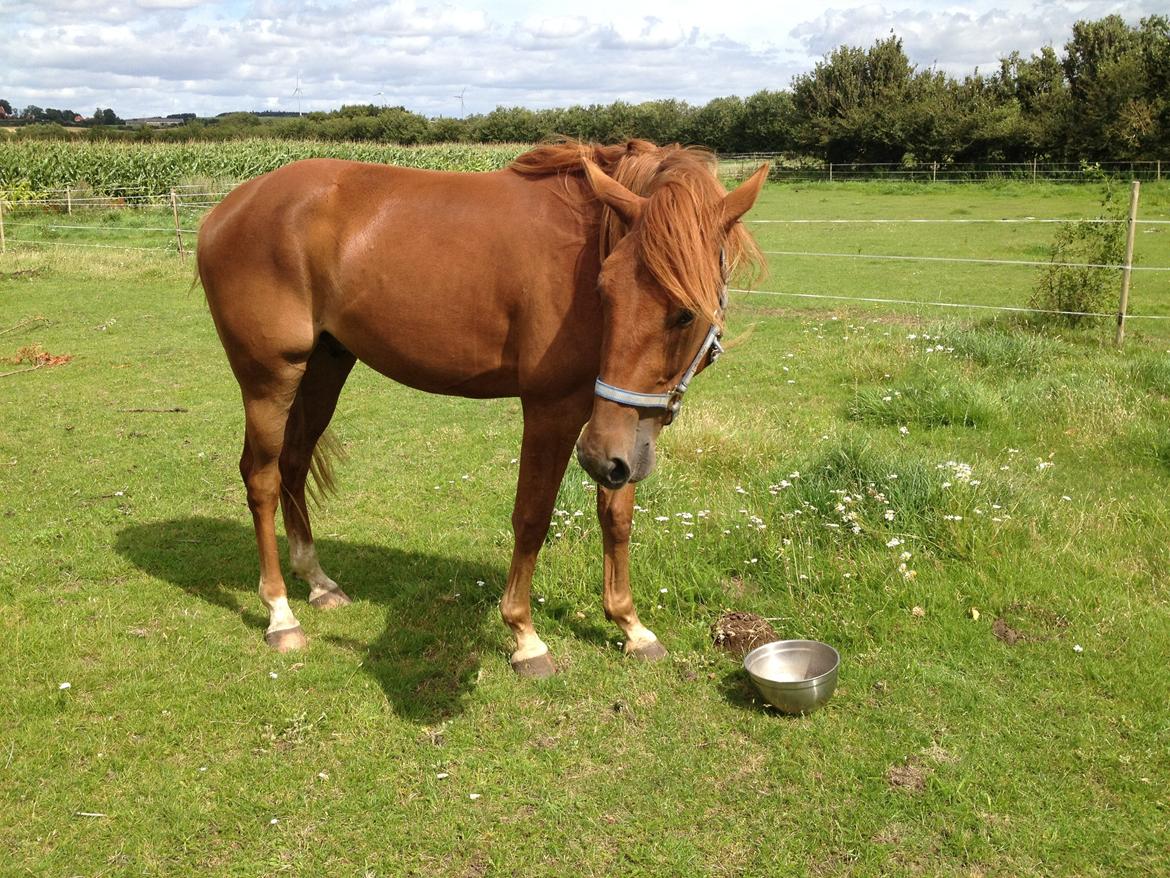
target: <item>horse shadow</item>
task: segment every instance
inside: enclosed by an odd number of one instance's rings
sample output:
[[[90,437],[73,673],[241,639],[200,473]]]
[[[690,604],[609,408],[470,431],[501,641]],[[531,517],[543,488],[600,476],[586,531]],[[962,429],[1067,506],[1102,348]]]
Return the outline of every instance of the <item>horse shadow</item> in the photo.
[[[474,689],[483,652],[500,648],[500,634],[487,631],[487,619],[495,615],[498,590],[476,586],[477,581],[503,582],[503,570],[443,556],[326,538],[315,540],[330,572],[355,599],[371,601],[386,607],[386,627],[371,643],[328,634],[316,636],[360,656],[362,669],[376,680],[399,717],[425,726],[462,713],[465,696]],[[260,639],[268,622],[252,584],[258,577],[253,529],[240,522],[195,516],[126,527],[117,534],[115,550],[144,572],[172,584],[191,595],[238,616]],[[289,576],[290,593],[301,594],[306,586]],[[313,609],[305,607],[299,611],[310,622]],[[283,557],[288,551],[281,537]]]

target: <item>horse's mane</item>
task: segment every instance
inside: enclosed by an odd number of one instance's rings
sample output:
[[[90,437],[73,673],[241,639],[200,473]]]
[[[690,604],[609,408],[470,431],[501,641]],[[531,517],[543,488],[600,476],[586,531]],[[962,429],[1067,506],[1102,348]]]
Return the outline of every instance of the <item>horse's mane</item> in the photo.
[[[643,213],[639,257],[655,279],[678,303],[713,322],[719,322],[719,294],[723,281],[709,255],[722,231],[722,203],[726,192],[716,177],[717,159],[706,149],[673,145],[660,147],[643,139],[610,146],[566,140],[540,146],[514,159],[509,168],[522,175],[583,174],[582,157],[588,157],[606,173],[634,193],[649,197]],[[736,222],[722,243],[730,270],[745,269],[755,275],[764,263],[759,249],[744,227]],[[600,254],[603,261],[627,231],[624,223],[610,207],[604,205],[600,218]]]

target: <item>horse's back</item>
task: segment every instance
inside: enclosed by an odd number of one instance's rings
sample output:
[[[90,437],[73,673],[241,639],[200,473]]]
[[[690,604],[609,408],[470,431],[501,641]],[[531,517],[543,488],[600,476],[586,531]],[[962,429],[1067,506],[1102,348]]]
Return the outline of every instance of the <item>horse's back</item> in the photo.
[[[199,270],[221,337],[246,344],[272,336],[274,322],[294,358],[309,353],[319,334],[326,331],[375,369],[421,389],[465,395],[511,395],[520,391],[525,353],[548,348],[566,320],[591,328],[598,316],[589,267],[593,252],[585,220],[568,206],[555,181],[534,181],[511,172],[449,173],[326,159],[311,159],[290,164],[238,187],[208,217],[200,233]],[[579,355],[595,354],[586,330]],[[518,328],[524,333],[525,349],[518,347]]]

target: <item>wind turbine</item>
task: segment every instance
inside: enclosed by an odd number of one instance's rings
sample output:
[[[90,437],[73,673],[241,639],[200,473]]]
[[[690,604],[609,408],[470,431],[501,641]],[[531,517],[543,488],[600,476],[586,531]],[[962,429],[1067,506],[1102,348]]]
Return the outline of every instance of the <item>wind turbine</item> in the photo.
[[[303,94],[301,86],[301,74],[298,70],[296,82],[296,86],[293,92],[293,96],[297,99],[298,105],[298,116],[302,115],[301,104],[302,94]]]
[[[457,95],[453,95],[452,97],[459,100],[461,109],[460,118],[464,118],[464,113],[465,107],[464,100],[464,96],[467,89],[464,87],[461,92]]]

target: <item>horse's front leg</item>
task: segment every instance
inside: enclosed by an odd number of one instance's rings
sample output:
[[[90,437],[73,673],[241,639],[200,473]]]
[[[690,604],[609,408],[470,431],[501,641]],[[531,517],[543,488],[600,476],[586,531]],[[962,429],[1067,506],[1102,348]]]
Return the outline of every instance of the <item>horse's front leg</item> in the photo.
[[[626,635],[624,650],[627,655],[646,660],[657,660],[666,656],[667,652],[654,633],[641,624],[635,609],[629,579],[629,544],[633,513],[635,490],[633,482],[615,490],[598,486],[598,516],[602,533],[604,552],[604,581],[603,604],[607,618],[616,623]]]
[[[501,615],[515,636],[516,648],[511,657],[511,666],[519,675],[542,678],[554,675],[556,668],[546,645],[535,632],[531,612],[531,582],[537,556],[548,531],[557,494],[575,441],[588,415],[591,396],[579,400],[571,399],[554,406],[525,405],[524,426],[518,484],[512,520],[515,537],[515,545],[506,585],[501,601]]]

